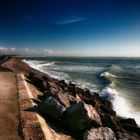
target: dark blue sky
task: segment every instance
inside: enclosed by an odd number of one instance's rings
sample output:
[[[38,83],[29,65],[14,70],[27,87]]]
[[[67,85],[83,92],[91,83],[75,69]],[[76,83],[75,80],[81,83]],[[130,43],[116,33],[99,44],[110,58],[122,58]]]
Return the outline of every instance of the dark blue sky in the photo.
[[[25,53],[39,55],[37,54],[46,55],[57,55],[88,56],[140,56],[140,0],[0,0],[0,49],[1,53]]]

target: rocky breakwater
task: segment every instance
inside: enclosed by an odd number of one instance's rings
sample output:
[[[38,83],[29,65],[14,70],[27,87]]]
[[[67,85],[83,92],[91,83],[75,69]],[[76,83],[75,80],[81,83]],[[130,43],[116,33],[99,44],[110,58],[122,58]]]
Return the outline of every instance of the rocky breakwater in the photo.
[[[16,71],[21,71],[26,74],[27,78],[31,83],[37,87],[37,88],[42,94],[37,97],[38,110],[46,120],[46,121],[51,123],[55,129],[61,130],[69,135],[75,139],[80,140],[84,139],[85,140],[129,140],[127,139],[136,140],[140,140],[140,129],[137,125],[134,119],[130,118],[124,118],[116,116],[115,112],[112,108],[111,102],[104,99],[100,97],[98,93],[91,92],[87,89],[82,89],[78,87],[70,81],[68,85],[64,80],[60,80],[54,79],[45,74],[42,73],[31,68],[24,63],[18,60],[13,60],[8,60],[3,66]],[[27,67],[25,71],[24,65]]]

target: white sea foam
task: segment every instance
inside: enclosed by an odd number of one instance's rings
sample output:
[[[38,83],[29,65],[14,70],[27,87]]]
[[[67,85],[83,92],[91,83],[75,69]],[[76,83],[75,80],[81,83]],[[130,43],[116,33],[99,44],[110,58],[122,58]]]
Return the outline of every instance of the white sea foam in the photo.
[[[67,79],[70,79],[70,76],[67,74],[63,72],[49,71],[48,69],[47,71],[45,70],[46,71],[42,70],[44,72],[54,78],[57,79],[61,80],[65,80],[66,82],[70,81]]]
[[[120,116],[126,117],[129,118],[134,118],[138,125],[140,125],[140,112],[135,112],[135,111],[130,103],[123,98],[124,97],[118,96],[117,97],[113,102],[114,110],[116,110],[116,113]]]
[[[44,67],[45,66],[49,67],[55,64],[55,62],[49,62],[51,63],[42,64],[38,64],[39,67]]]
[[[30,61],[23,59],[22,61],[29,65],[30,66],[34,68],[39,70],[39,66],[38,65],[42,63],[40,61],[30,60]]]
[[[90,74],[95,73],[99,71],[105,69],[102,67],[88,66],[74,65],[62,65],[60,66],[55,67],[52,69],[59,71],[73,72],[88,73],[92,73]]]
[[[103,99],[104,98],[108,100],[111,101],[115,99],[118,93],[116,92],[117,91],[109,87],[104,88],[100,93],[100,95]]]
[[[102,77],[106,76],[107,77],[114,77],[112,78],[118,77],[116,75],[112,74],[109,72],[103,72],[103,74],[102,72],[100,76]]]
[[[128,118],[134,118],[137,124],[140,125],[140,112],[135,112],[135,111],[132,106],[129,102],[124,99],[126,98],[124,98],[120,95],[119,94],[116,90],[110,87],[107,87],[100,92],[100,96],[112,102],[114,110],[115,110],[118,116],[120,116]]]
[[[87,80],[80,79],[78,79],[74,81],[77,86],[82,88],[83,89],[87,88],[91,90],[89,91],[98,92],[99,91],[97,87],[97,85],[91,83],[86,81]]]
[[[61,72],[57,72],[52,70],[47,69],[55,64],[55,62],[50,62],[46,63],[46,60],[44,63],[43,61],[29,60],[30,61],[23,59],[25,60],[21,60],[26,63],[30,66],[38,70],[40,70],[40,71],[45,73],[56,79],[62,80],[63,78],[67,83],[68,80],[66,79],[69,79],[69,75],[65,73]]]
[[[55,62],[49,62],[47,63],[43,61],[29,60],[30,61],[23,59],[25,60],[21,60],[26,63],[30,66],[36,69],[41,70],[43,66],[44,67],[46,67],[44,66],[49,67],[55,64]]]

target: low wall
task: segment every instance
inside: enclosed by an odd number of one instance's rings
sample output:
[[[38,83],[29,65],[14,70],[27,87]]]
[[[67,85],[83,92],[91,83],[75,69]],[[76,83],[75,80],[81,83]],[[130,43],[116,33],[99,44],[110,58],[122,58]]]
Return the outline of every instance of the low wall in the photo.
[[[24,140],[72,140],[72,138],[71,137],[64,134],[60,134],[56,132],[51,128],[49,126],[45,121],[43,117],[39,115],[36,108],[37,104],[32,100],[36,97],[34,95],[37,93],[32,93],[33,91],[35,92],[35,88],[32,92],[31,90],[28,83],[25,78],[24,74],[20,73],[16,76],[17,78],[17,83],[19,102],[19,112],[21,124],[21,129],[23,137]]]

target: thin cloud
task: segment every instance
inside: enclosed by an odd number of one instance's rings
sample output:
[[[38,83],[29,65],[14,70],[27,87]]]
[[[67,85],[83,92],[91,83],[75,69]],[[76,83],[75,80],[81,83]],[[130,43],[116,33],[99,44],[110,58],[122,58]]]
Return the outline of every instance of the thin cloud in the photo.
[[[65,25],[79,22],[86,20],[87,20],[87,18],[79,17],[71,17],[73,18],[66,19],[62,19],[54,21],[55,24],[61,25]]]
[[[13,47],[9,49],[11,49],[11,51],[16,51],[16,49],[17,48]]]
[[[13,55],[29,56],[47,56],[58,55],[62,55],[63,53],[63,52],[51,50],[52,49],[42,48],[37,49],[39,48],[21,48],[23,49],[12,47],[0,47],[0,55],[6,54]]]
[[[8,49],[5,47],[0,47],[0,51],[6,51]]]

